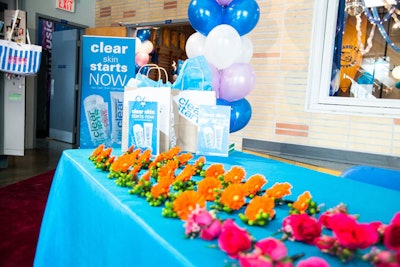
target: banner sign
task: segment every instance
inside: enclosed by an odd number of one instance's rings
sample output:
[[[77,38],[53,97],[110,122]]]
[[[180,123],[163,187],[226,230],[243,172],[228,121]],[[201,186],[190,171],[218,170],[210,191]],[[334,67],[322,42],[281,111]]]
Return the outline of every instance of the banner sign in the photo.
[[[121,148],[122,132],[123,94],[124,88],[130,79],[135,77],[135,38],[117,37],[83,36],[82,53],[82,81],[80,124],[80,148],[91,148],[96,147],[101,144],[111,147]]]

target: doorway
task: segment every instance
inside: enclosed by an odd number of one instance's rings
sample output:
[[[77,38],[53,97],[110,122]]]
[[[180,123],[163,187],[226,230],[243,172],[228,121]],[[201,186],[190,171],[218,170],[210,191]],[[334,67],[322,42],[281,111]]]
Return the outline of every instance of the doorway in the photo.
[[[187,21],[168,24],[164,22],[156,23],[141,23],[133,28],[130,28],[128,24],[128,35],[136,37],[136,33],[142,29],[146,29],[150,30],[150,36],[148,40],[152,43],[154,48],[150,55],[149,64],[156,64],[167,71],[169,82],[173,83],[180,63],[187,59],[185,47],[187,39],[194,33],[196,32],[188,21]],[[153,79],[157,79],[157,72],[150,72],[149,77]]]
[[[87,26],[69,22],[54,18],[42,15],[37,15],[37,43],[42,46],[42,57],[41,66],[37,76],[37,85],[36,124],[36,134],[37,138],[48,138],[50,135],[50,103],[52,83],[51,84],[52,70],[52,65],[53,61],[52,57],[53,39],[53,33],[62,31],[73,30],[83,31]],[[76,116],[77,109],[67,111],[63,110],[52,111],[52,112],[63,113],[67,112],[70,113],[75,113],[71,116]],[[78,52],[75,56],[78,63],[80,56],[78,48]],[[76,83],[79,82],[77,77]],[[75,88],[73,88],[74,92]],[[75,138],[73,142],[75,142]]]

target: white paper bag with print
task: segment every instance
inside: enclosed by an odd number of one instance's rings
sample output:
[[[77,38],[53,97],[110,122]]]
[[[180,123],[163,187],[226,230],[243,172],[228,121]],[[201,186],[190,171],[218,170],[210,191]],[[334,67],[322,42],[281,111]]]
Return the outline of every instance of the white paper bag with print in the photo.
[[[185,90],[178,90],[172,89],[172,103],[171,124],[170,141],[171,139],[170,147],[179,146],[182,151],[192,152],[195,153],[197,149],[198,119],[199,121],[199,105],[207,105],[216,106],[216,96],[215,91]]]
[[[169,137],[170,127],[171,105],[171,89],[168,87],[142,87],[138,88],[132,87],[125,87],[124,96],[123,128],[122,133],[122,143],[121,147],[122,151],[126,151],[129,147],[128,146],[128,140],[129,132],[134,130],[129,129],[129,102],[140,101],[157,102],[158,106],[159,113],[157,117],[158,118],[159,132],[159,152],[164,152],[169,150]],[[154,154],[157,151],[153,151]]]

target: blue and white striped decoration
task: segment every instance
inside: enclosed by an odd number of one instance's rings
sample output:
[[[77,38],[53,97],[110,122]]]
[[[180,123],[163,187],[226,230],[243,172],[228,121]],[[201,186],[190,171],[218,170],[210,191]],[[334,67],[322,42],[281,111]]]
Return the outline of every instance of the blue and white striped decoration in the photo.
[[[0,71],[20,75],[26,76],[31,75],[36,75],[40,67],[42,47],[37,45],[17,43],[5,40],[0,40]]]

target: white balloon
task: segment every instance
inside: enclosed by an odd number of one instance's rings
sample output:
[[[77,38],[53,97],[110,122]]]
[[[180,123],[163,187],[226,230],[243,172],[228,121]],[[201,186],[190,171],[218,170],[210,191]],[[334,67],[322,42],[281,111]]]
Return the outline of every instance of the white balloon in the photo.
[[[225,24],[220,24],[212,29],[209,33],[206,38],[205,47],[205,56],[208,62],[212,64],[219,69],[223,69],[229,66],[235,62],[239,56],[241,51],[241,38],[239,34],[236,29],[229,25]]]
[[[205,51],[205,47],[206,37],[200,33],[199,32],[195,32],[190,36],[186,42],[185,48],[188,58],[192,58],[198,56],[203,56]]]
[[[136,53],[140,52],[141,50],[142,43],[140,39],[138,38],[136,38],[135,41],[135,47]]]
[[[244,36],[242,36],[241,39],[241,52],[235,63],[249,63],[253,55],[253,46],[252,42],[248,37]]]
[[[154,47],[151,41],[147,40],[143,42],[142,43],[139,51],[143,53],[149,54],[153,51]]]

